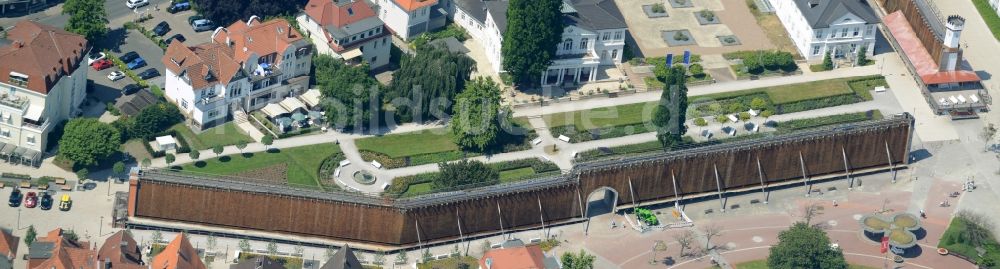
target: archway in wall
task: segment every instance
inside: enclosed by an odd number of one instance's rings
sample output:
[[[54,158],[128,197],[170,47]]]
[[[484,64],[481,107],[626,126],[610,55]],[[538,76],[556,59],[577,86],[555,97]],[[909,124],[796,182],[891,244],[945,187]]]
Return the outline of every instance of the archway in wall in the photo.
[[[614,212],[617,203],[618,195],[617,191],[609,187],[601,187],[591,192],[587,197],[585,216],[589,218],[605,214]]]

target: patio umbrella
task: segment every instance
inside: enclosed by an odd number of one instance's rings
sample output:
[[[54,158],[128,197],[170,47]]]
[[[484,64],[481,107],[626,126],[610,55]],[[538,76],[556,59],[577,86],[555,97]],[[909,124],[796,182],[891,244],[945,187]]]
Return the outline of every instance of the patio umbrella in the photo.
[[[291,119],[297,122],[299,122],[303,121],[307,119],[307,117],[306,115],[299,112],[298,112],[291,114]]]
[[[288,127],[291,126],[292,122],[292,119],[287,117],[280,117],[275,120],[276,124],[283,130]]]

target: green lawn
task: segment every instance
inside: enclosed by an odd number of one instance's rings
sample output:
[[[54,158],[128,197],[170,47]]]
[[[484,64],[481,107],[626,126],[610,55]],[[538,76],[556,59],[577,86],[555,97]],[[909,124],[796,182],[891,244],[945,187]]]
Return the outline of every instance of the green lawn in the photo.
[[[219,126],[213,127],[196,135],[192,130],[182,123],[176,125],[170,128],[177,131],[189,143],[191,148],[195,150],[200,150],[209,149],[218,146],[223,146],[234,145],[241,141],[245,141],[249,143],[254,142],[252,138],[245,134],[236,126],[234,122],[230,122]]]
[[[412,132],[359,139],[354,142],[357,144],[358,149],[382,153],[394,158],[399,158],[416,155],[459,150],[459,147],[453,142],[449,131],[445,128],[439,128],[424,131]]]
[[[499,172],[500,182],[509,182],[535,174],[535,171],[530,167],[525,167],[509,170],[504,170]]]
[[[847,82],[857,78],[844,78],[840,79],[817,81],[797,84],[785,85],[763,89],[758,89],[766,92],[775,104],[782,104],[831,96],[847,94],[853,92],[848,86]]]
[[[767,265],[767,260],[756,260],[754,261],[747,262],[736,264],[735,267],[737,269],[770,269]],[[877,269],[876,267],[872,267],[860,265],[849,264],[848,269]]]
[[[319,166],[326,159],[336,154],[340,154],[339,146],[331,143],[325,143],[306,146],[282,149],[276,152],[258,152],[247,158],[240,154],[223,156],[219,158],[213,158],[198,162],[186,164],[181,167],[183,171],[219,175],[232,175],[247,171],[265,168],[283,163],[287,164],[286,180],[289,184],[300,186],[318,187],[320,183],[318,176]]]
[[[978,259],[978,252],[975,246],[969,244],[967,232],[969,225],[964,218],[960,216],[955,216],[952,220],[946,231],[942,235],[938,246],[947,249],[951,252],[970,258],[974,260]],[[992,247],[987,245],[999,246],[996,240],[987,231],[984,239],[986,247],[983,248],[987,250],[986,255],[991,256],[994,261],[1000,260],[1000,252],[993,251],[989,251]],[[992,268],[1000,268],[1000,265],[991,267]]]
[[[981,16],[996,39],[1000,40],[1000,16],[998,16],[997,11],[992,8],[987,0],[972,0],[973,3]]]
[[[644,109],[650,118],[655,110],[656,101],[655,102],[639,103],[608,107],[549,114],[542,116],[549,128],[553,127],[571,125],[575,125],[577,130],[585,130],[595,128],[642,123]],[[589,119],[589,122],[583,120],[585,118]]]

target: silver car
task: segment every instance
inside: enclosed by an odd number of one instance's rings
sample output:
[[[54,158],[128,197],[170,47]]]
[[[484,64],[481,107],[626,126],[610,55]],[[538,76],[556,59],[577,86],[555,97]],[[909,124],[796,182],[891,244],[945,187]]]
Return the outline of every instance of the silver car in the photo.
[[[214,24],[212,21],[205,19],[199,19],[201,20],[196,20],[192,22],[192,28],[197,32],[212,30],[214,28]]]

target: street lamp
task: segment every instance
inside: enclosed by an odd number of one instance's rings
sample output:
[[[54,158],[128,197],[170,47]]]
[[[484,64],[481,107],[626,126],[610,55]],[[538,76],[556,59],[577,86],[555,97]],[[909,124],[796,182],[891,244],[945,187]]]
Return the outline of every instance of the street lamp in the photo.
[[[98,236],[102,236],[103,235],[102,231],[103,225],[103,216],[100,216],[99,229],[99,231]]]

